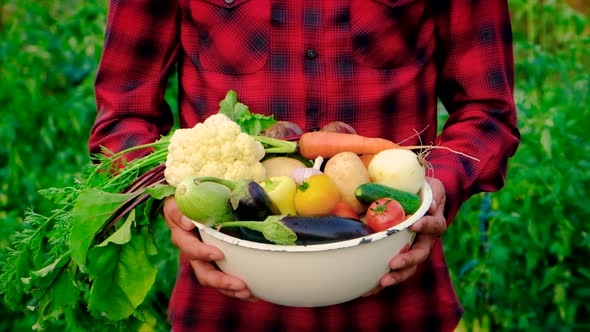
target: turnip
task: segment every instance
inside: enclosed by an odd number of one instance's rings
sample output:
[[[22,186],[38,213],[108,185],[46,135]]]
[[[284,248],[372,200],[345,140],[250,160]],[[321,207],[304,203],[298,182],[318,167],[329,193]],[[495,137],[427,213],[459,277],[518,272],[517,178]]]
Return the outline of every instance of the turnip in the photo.
[[[209,226],[215,223],[235,219],[230,202],[230,194],[231,192],[229,188],[221,184],[213,182],[201,182],[192,177],[188,177],[179,184],[176,188],[175,195],[177,206],[182,213],[189,218]]]
[[[372,182],[378,183],[384,185],[400,190],[416,194],[422,187],[425,181],[426,173],[424,162],[420,156],[408,149],[395,148],[382,151],[376,154],[369,163],[368,168],[368,172]]]

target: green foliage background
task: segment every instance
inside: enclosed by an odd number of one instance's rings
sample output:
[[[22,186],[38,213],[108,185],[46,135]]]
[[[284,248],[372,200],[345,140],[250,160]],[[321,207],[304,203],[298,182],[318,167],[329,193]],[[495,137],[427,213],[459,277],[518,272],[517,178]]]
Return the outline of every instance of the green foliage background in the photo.
[[[590,177],[590,132],[590,20],[560,1],[511,0],[515,42],[516,76],[516,98],[522,135],[522,145],[511,163],[506,187],[498,193],[477,195],[467,202],[444,238],[447,256],[458,294],[466,310],[460,329],[468,331],[574,331],[590,329],[590,267],[587,262],[590,252],[588,188]],[[95,114],[93,83],[102,44],[107,7],[106,0],[93,3],[70,0],[60,2],[43,0],[32,2],[4,0],[0,2],[0,262],[6,257],[11,239],[22,226],[23,212],[33,206],[36,211],[47,211],[51,206],[37,193],[38,189],[71,185],[89,162],[86,143]],[[166,305],[176,273],[176,254],[164,225],[157,235],[160,253],[157,259],[159,274],[156,288],[148,300],[159,322],[158,330],[170,330],[166,320]],[[0,300],[0,331],[27,331],[36,323],[35,314],[26,310],[28,303],[23,298],[23,312],[11,312]],[[55,321],[54,330],[68,330],[63,321]],[[168,96],[173,100],[175,90],[171,89]]]

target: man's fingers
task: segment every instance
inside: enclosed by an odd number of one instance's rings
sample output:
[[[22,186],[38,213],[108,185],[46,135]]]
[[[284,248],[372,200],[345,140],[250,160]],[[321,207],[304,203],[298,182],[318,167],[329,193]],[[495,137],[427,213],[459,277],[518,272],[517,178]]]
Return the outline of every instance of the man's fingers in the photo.
[[[432,178],[426,178],[431,186],[433,195],[433,200],[426,215],[424,216],[418,221],[409,227],[409,230],[414,232],[434,235],[437,236],[441,236],[447,230],[447,223],[444,214],[444,208],[446,201],[446,197],[444,187],[439,180]]]
[[[381,287],[387,287],[405,281],[415,273],[417,269],[417,265],[414,265],[400,269],[395,270],[389,273],[382,277],[380,283]]]
[[[189,261],[200,284],[205,287],[215,288],[225,295],[245,300],[254,301],[256,300],[248,289],[245,283],[240,279],[227,274],[221,271],[211,262],[199,261]]]
[[[414,266],[423,262],[427,259],[434,242],[437,238],[436,236],[425,234],[417,234],[415,242],[410,250],[404,253],[398,255],[391,260],[390,265],[391,270],[399,270],[404,269],[408,267]]]
[[[210,287],[222,290],[235,291],[246,289],[246,286],[244,282],[237,278],[226,274],[219,270],[215,264],[210,262],[200,261],[189,261],[196,273],[196,275],[198,280],[201,285],[206,287]]]
[[[373,295],[374,295],[380,292],[384,287],[380,284],[371,290],[361,296],[363,297],[367,297]]]
[[[447,228],[446,219],[442,216],[436,216],[426,215],[420,219],[420,220],[409,227],[409,230],[413,232],[427,234],[436,236],[440,236],[445,233]]]
[[[380,281],[380,287],[387,287],[404,281],[411,277],[416,271],[418,265],[426,260],[429,254],[433,244],[437,237],[435,236],[423,234],[418,234],[414,244],[410,250],[393,258],[390,263],[391,272],[382,277]]]
[[[163,211],[166,222],[171,232],[171,241],[182,253],[189,261],[196,277],[198,281],[202,286],[216,289],[227,296],[249,301],[256,301],[244,282],[238,278],[227,274],[219,270],[213,262],[224,258],[223,254],[219,249],[214,246],[208,245],[200,241],[198,232],[195,228],[195,224],[180,212],[173,197],[170,197],[165,200]]]
[[[177,206],[177,205],[173,196],[166,198],[163,210],[166,221],[170,227],[177,227],[182,229],[186,231],[191,231],[196,227],[192,221],[181,213]]]
[[[415,241],[411,249],[404,253],[400,254],[393,258],[390,262],[391,271],[382,277],[379,285],[362,296],[367,296],[378,293],[384,288],[404,281],[411,277],[417,270],[417,266],[425,261],[428,257],[435,242],[447,229],[447,224],[444,215],[444,208],[446,201],[446,196],[444,186],[440,180],[433,178],[426,178],[432,188],[433,200],[426,215],[409,227],[409,230],[417,233]]]
[[[213,261],[223,259],[223,254],[218,248],[205,244],[198,239],[198,234],[195,230],[195,225],[178,210],[174,198],[168,197],[164,205],[164,214],[166,222],[170,229],[171,233],[171,240],[174,245],[181,250],[186,257],[190,260],[200,259],[198,260]]]
[[[171,229],[171,240],[174,245],[179,248],[184,255],[190,260],[195,260],[214,261],[223,259],[223,253],[218,248],[206,244],[202,242],[192,233],[177,228],[175,229]]]

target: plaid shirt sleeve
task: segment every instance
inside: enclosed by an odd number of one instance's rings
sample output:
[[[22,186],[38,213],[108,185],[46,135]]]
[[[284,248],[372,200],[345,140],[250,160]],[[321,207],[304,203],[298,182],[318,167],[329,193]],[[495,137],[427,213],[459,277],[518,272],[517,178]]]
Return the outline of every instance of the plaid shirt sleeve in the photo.
[[[443,180],[449,204],[446,208],[447,219],[452,221],[462,202],[474,194],[483,191],[496,191],[502,187],[505,180],[508,158],[514,154],[520,138],[516,122],[516,115],[513,97],[513,65],[511,24],[506,1],[434,1],[433,5],[437,14],[437,33],[441,41],[440,56],[441,61],[438,94],[440,99],[449,113],[449,117],[440,135],[437,139],[436,144],[459,151],[478,159],[474,160],[443,149],[433,149],[428,158],[433,168],[433,176]]]
[[[97,102],[98,116],[92,128],[89,148],[92,153],[99,153],[101,145],[112,151],[118,151],[134,146],[155,141],[162,135],[167,133],[173,124],[172,113],[164,98],[168,77],[175,64],[179,46],[178,41],[178,4],[174,1],[149,0],[110,1],[104,48],[95,83],[95,93]],[[129,158],[146,152],[140,151]]]

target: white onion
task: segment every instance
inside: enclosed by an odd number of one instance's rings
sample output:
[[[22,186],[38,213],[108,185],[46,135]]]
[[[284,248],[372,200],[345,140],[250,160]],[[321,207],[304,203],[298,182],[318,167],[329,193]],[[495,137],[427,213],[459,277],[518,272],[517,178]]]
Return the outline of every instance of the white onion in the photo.
[[[406,149],[395,148],[382,151],[376,154],[370,162],[367,169],[372,182],[378,183],[384,185],[400,190],[413,193],[417,193],[425,182],[426,170],[422,162],[421,163],[417,154],[410,150]]]

